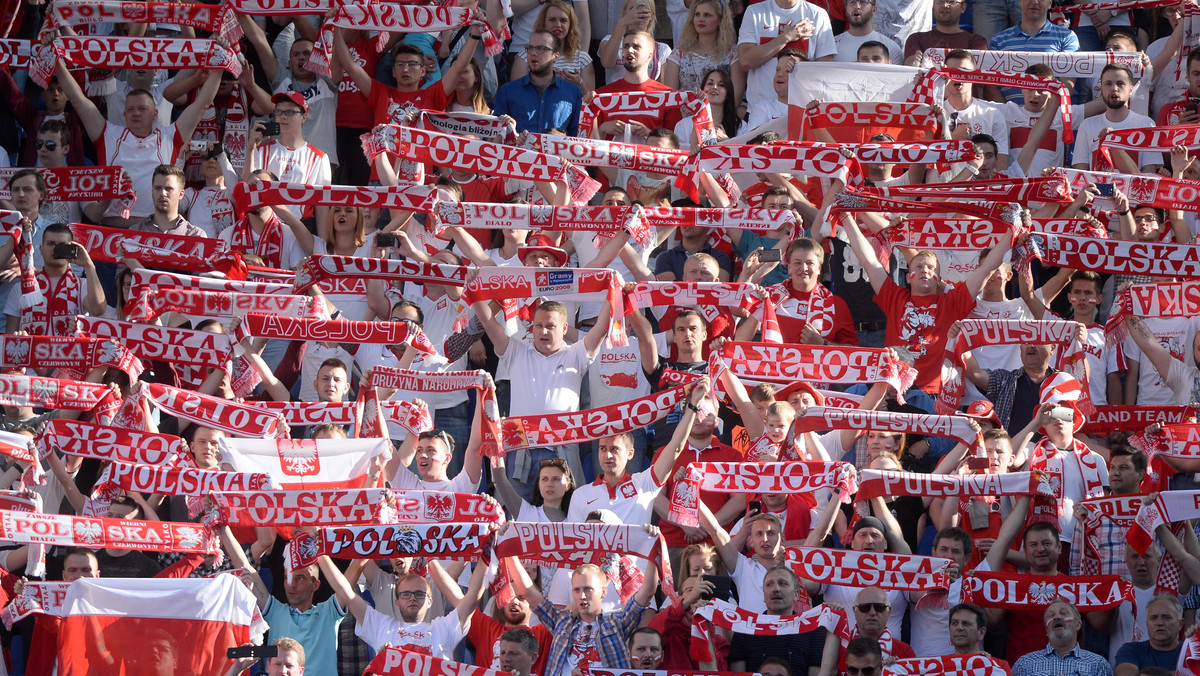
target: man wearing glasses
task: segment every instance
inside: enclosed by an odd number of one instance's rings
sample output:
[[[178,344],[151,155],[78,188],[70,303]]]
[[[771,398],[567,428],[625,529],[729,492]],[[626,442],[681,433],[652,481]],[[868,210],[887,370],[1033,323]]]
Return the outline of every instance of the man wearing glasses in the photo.
[[[868,587],[861,590],[856,597],[853,612],[855,626],[853,630],[855,637],[863,637],[876,642],[885,658],[908,659],[916,656],[910,645],[900,640],[898,636],[893,636],[887,628],[891,612],[888,593],[877,587]]]
[[[961,17],[966,7],[966,0],[934,0],[932,4],[934,27],[930,30],[911,34],[905,42],[904,53],[905,64],[914,66],[919,65],[925,50],[933,48],[946,49],[987,50],[987,40],[981,35],[963,30],[959,25]]]
[[[864,637],[858,637],[848,642],[845,653],[845,673],[849,676],[877,676],[882,673],[883,655],[878,641]]]
[[[555,66],[560,54],[561,40],[549,31],[537,31],[532,34],[526,52],[530,72],[525,76],[504,84],[498,89],[493,103],[496,115],[510,115],[516,122],[516,131],[542,133],[551,128],[563,130],[570,137],[578,134],[578,117],[581,106],[581,90],[577,85],[556,75]]]
[[[334,51],[337,62],[367,99],[376,125],[398,123],[392,114],[393,109],[399,109],[409,104],[421,109],[444,110],[450,102],[460,76],[467,67],[476,50],[477,41],[481,39],[478,26],[473,26],[466,46],[439,80],[422,89],[421,84],[426,74],[423,51],[415,45],[403,43],[396,46],[392,53],[394,58],[393,72],[397,85],[392,87],[373,79],[365,70],[354,61],[346,44],[343,29],[334,29]]]
[[[243,180],[250,181],[257,170],[268,171],[283,182],[306,184],[312,186],[329,185],[331,181],[331,167],[329,159],[325,152],[305,141],[302,128],[308,117],[308,106],[303,94],[294,91],[277,93],[272,98],[275,107],[273,120],[278,124],[278,136],[263,144],[267,129],[265,122],[261,121],[256,124],[247,141],[247,157],[243,172]],[[313,214],[312,206],[297,205],[289,207],[298,218],[311,218]]]

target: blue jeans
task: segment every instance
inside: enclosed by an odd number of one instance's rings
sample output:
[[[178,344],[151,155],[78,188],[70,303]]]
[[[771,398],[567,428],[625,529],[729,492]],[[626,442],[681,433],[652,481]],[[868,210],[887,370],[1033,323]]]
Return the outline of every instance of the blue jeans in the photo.
[[[860,347],[881,348],[886,347],[886,330],[875,330],[873,331],[857,331],[858,343]]]
[[[1021,16],[1020,6],[1018,0],[975,0],[972,10],[973,31],[989,41],[993,35],[1018,23]]]

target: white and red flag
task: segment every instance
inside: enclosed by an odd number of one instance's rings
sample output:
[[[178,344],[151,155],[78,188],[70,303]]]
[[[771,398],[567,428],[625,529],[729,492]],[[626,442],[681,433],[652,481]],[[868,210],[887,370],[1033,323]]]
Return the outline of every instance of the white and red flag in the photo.
[[[221,440],[222,461],[229,463],[235,472],[266,473],[283,489],[323,489],[360,487],[374,459],[379,456],[389,459],[391,453],[389,440],[376,438],[303,440],[279,439],[235,439],[226,437]]]

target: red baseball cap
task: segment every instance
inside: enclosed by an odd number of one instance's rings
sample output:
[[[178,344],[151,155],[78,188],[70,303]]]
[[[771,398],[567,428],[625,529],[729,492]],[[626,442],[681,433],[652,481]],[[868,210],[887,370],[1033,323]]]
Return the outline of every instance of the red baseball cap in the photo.
[[[1004,428],[994,410],[994,406],[990,401],[984,400],[977,400],[969,405],[963,415],[982,420],[986,420],[992,423],[997,430]]]
[[[776,401],[782,401],[786,402],[791,394],[798,392],[805,392],[811,395],[816,406],[825,406],[825,400],[824,395],[817,391],[813,386],[806,382],[802,381],[796,381],[777,391],[774,396]]]
[[[307,101],[301,93],[293,91],[276,93],[271,99],[272,103],[278,103],[281,101],[288,101],[300,107],[303,112],[308,113]]]

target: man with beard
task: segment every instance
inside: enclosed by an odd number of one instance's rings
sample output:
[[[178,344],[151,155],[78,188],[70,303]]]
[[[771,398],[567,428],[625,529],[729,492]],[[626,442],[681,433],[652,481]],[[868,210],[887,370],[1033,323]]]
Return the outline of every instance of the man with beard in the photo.
[[[845,11],[847,23],[846,31],[834,37],[838,52],[834,60],[840,62],[853,62],[858,60],[858,49],[866,42],[879,42],[886,46],[891,64],[898,64],[902,63],[902,51],[896,42],[873,28],[873,21],[876,11],[876,0],[845,0]]]
[[[1101,95],[1107,107],[1103,115],[1095,115],[1084,120],[1079,129],[1073,159],[1073,168],[1086,170],[1091,169],[1093,156],[1105,131],[1155,126],[1154,119],[1132,112],[1127,105],[1132,94],[1134,78],[1130,69],[1122,64],[1113,63],[1105,66],[1101,73]],[[1161,161],[1156,153],[1139,153],[1137,163],[1144,171],[1153,171]]]
[[[904,56],[906,65],[915,66],[919,64],[925,50],[932,48],[947,49],[987,50],[987,41],[983,36],[963,30],[959,25],[961,17],[966,8],[966,0],[935,0],[933,4],[933,18],[934,24],[931,30],[914,33],[905,41]]]
[[[1110,665],[1103,657],[1084,650],[1079,644],[1079,638],[1082,631],[1082,624],[1079,612],[1069,601],[1058,600],[1049,605],[1042,615],[1048,641],[1047,647],[1022,655],[1012,667],[1012,676],[1041,676],[1047,674],[1074,674],[1078,676],[1107,676],[1113,673]]]
[[[622,51],[625,73],[623,78],[597,89],[595,94],[643,92],[648,93],[674,91],[649,77],[649,65],[655,50],[655,39],[649,32],[637,31],[626,34],[622,40]],[[663,106],[653,109],[623,114],[621,119],[612,119],[604,114],[597,114],[593,136],[614,140],[644,143],[652,130],[659,128],[673,129],[680,118],[680,111],[676,107]]]
[[[570,136],[577,136],[579,112],[582,106],[582,92],[577,85],[555,74],[555,65],[561,53],[561,40],[550,31],[537,31],[532,34],[526,51],[530,72],[525,76],[506,83],[499,87],[492,103],[496,116],[507,115],[515,119],[517,132],[543,133],[550,129],[560,129]]]
[[[514,592],[510,601],[502,605],[498,598],[490,615],[477,608],[473,613],[470,627],[466,636],[473,646],[476,666],[507,671],[517,657],[513,652],[526,653],[523,639],[520,646],[506,645],[514,642],[510,634],[517,630],[528,632],[533,639],[530,665],[518,669],[524,674],[538,674],[543,673],[553,637],[546,626],[539,624],[531,626],[532,609],[526,597]],[[457,583],[447,575],[441,578],[439,586],[445,588],[452,600],[459,596]]]
[[[782,524],[778,517],[770,514],[756,514],[749,517],[741,524],[742,528],[731,538],[725,530],[713,522],[707,509],[701,506],[701,523],[713,536],[719,547],[719,553],[739,592],[740,607],[752,612],[766,612],[766,604],[753,592],[763,587],[766,574],[771,568],[786,565],[786,552],[782,537]],[[754,552],[750,558],[739,553],[747,548]]]

